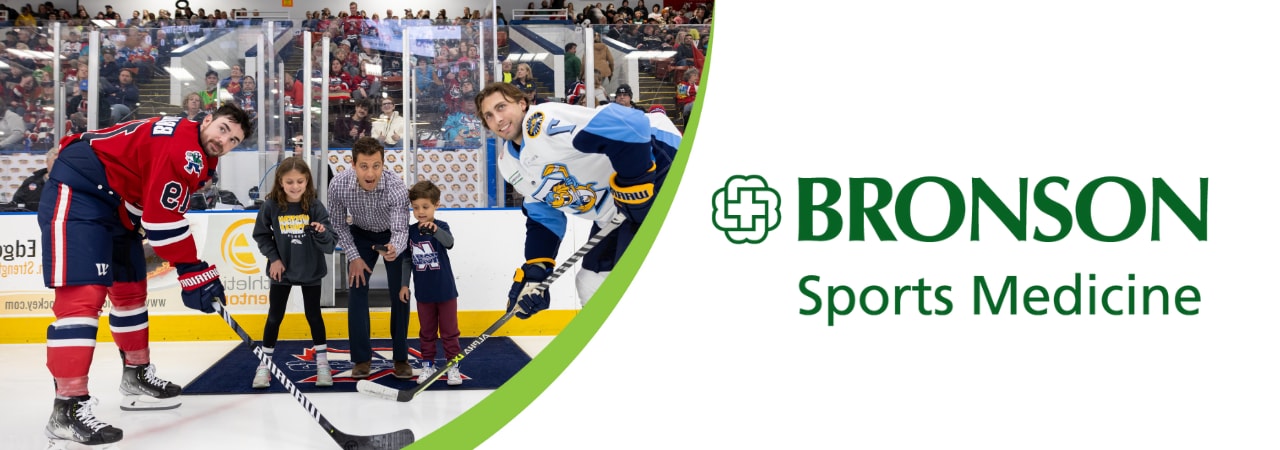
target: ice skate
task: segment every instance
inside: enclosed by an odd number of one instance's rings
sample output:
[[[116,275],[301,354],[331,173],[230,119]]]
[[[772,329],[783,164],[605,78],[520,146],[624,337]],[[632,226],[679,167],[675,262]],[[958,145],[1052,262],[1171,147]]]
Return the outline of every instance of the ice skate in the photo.
[[[316,387],[331,387],[333,383],[332,373],[330,367],[327,363],[319,363],[317,366],[317,376],[315,384]]]
[[[72,443],[103,450],[115,448],[113,444],[123,439],[123,431],[102,422],[92,413],[92,408],[97,405],[98,400],[87,395],[55,399],[53,411],[44,432],[49,439],[49,449],[68,449]]]
[[[447,384],[451,386],[456,386],[462,384],[463,380],[460,373],[459,365],[451,366],[447,372]]]
[[[251,387],[255,389],[264,389],[270,387],[271,375],[268,367],[258,367],[254,376]]]
[[[437,374],[437,370],[432,363],[428,362],[424,363],[421,372],[416,380],[416,382],[420,384],[426,382],[431,379],[431,377]]]
[[[182,404],[177,398],[182,392],[182,386],[158,378],[155,374],[155,367],[152,363],[136,366],[125,366],[120,388],[120,392],[125,396],[120,408],[127,411],[160,410],[175,409]]]

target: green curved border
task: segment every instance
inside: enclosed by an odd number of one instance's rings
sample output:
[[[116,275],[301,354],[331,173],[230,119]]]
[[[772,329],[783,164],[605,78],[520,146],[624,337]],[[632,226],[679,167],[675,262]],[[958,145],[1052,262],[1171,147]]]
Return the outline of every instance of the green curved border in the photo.
[[[406,448],[410,449],[467,448],[477,447],[524,409],[554,381],[581,351],[612,312],[650,250],[660,228],[653,226],[664,222],[683,175],[695,136],[705,94],[707,75],[711,66],[712,50],[715,35],[713,22],[700,85],[701,95],[697,98],[679,150],[662,189],[646,219],[646,225],[640,229],[621,260],[597,292],[590,303],[526,367],[472,408],[442,427]],[[430,401],[430,393],[425,393],[422,398],[414,401]],[[542,436],[543,441],[550,440],[552,436]]]

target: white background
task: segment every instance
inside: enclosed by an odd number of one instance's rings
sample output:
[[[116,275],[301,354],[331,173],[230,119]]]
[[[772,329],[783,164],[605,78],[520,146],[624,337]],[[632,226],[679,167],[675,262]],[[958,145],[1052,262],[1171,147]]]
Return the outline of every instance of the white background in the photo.
[[[730,446],[809,448],[1276,448],[1280,374],[1275,368],[1279,303],[1275,289],[1276,220],[1273,177],[1280,126],[1280,10],[1265,2],[808,2],[780,10],[770,3],[733,1],[717,3],[714,51],[697,138],[671,214],[633,286],[586,350],[539,399],[486,443],[485,448],[719,448]],[[1106,244],[1084,239],[1078,228],[1063,243],[1018,242],[994,227],[977,243],[960,236],[945,242],[796,242],[796,178],[882,177],[899,186],[916,177],[983,178],[993,185],[1055,175],[1071,179],[1073,191],[1096,177],[1165,178],[1189,202],[1197,198],[1196,178],[1209,177],[1209,240],[1199,243],[1165,211],[1165,238]],[[1199,316],[973,316],[969,288],[972,275],[1017,275],[1025,283],[1060,286],[1078,271],[1117,281],[1134,272],[1140,284],[1195,285],[1203,295]],[[808,274],[822,275],[824,283],[849,285],[950,284],[956,310],[945,317],[849,315],[828,328],[824,316],[802,316],[798,280]],[[761,175],[783,194],[783,224],[761,245],[733,245],[711,225],[710,198],[731,175]],[[1099,217],[1127,212],[1101,199]],[[916,208],[923,219],[938,211],[924,199]],[[1047,221],[1031,207],[1033,224]]]

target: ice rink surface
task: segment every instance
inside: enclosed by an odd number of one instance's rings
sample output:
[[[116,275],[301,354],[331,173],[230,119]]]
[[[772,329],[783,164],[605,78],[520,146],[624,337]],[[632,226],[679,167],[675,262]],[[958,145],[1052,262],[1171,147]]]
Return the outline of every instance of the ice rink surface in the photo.
[[[90,394],[100,400],[94,411],[97,418],[124,431],[124,439],[115,446],[120,450],[267,448],[278,450],[339,448],[295,398],[287,394],[203,395],[182,396],[182,406],[168,411],[123,411],[118,407],[123,397],[118,388],[122,369],[116,346],[110,342],[98,342],[89,379]],[[307,393],[307,397],[336,428],[348,434],[379,434],[409,428],[417,440],[436,430],[486,397],[492,390],[427,391],[411,402],[400,403],[357,393]],[[54,391],[51,376],[46,367],[45,344],[0,344],[0,360],[10,363],[10,370],[0,371],[0,388],[5,400],[0,412],[0,448],[19,450],[48,448],[43,430],[52,409]],[[235,341],[151,343],[151,358],[159,377],[185,386],[240,342]],[[532,358],[545,346],[552,337],[512,336]]]

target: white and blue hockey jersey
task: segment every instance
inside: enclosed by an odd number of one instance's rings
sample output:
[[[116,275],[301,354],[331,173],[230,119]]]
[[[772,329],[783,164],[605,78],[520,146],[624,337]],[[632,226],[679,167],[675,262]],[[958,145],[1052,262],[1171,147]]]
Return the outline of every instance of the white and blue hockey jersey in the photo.
[[[615,171],[613,164],[621,159],[643,164],[642,171],[655,164],[665,171],[680,144],[681,134],[667,116],[660,114],[647,114],[635,109],[609,104],[595,109],[556,102],[530,106],[521,124],[522,144],[519,148],[507,141],[499,153],[498,167],[504,179],[525,197],[525,206],[529,219],[542,225],[561,239],[565,233],[567,217],[571,215],[603,223],[615,216],[616,208],[610,189],[610,178]],[[626,153],[626,158],[617,158],[618,151]],[[606,152],[613,153],[615,157],[613,161]]]

